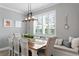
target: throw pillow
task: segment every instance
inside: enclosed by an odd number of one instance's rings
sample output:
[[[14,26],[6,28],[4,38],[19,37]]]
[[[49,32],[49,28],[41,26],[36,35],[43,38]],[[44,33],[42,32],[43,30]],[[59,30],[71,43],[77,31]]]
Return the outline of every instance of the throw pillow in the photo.
[[[79,38],[74,38],[72,41],[71,47],[75,49],[79,46]]]
[[[71,48],[71,42],[63,41],[63,45],[69,48]]]
[[[73,42],[72,41],[74,38],[75,37],[69,36],[69,42]]]
[[[56,46],[58,43],[58,39],[56,39],[55,44]]]
[[[58,45],[62,45],[63,39],[56,39],[55,44]]]

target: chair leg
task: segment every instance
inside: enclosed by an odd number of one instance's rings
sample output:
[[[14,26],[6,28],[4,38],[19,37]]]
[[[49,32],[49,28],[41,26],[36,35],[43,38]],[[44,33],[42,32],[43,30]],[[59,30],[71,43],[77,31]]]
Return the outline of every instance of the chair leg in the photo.
[[[11,56],[11,50],[9,50],[9,56]]]
[[[9,49],[9,54],[8,54],[10,57],[10,51]]]
[[[13,49],[11,55],[12,53],[12,57],[14,53]]]
[[[13,56],[13,51],[11,50],[9,50],[9,56]]]
[[[15,55],[15,51],[13,55],[14,57]]]
[[[50,55],[53,56],[53,54]]]

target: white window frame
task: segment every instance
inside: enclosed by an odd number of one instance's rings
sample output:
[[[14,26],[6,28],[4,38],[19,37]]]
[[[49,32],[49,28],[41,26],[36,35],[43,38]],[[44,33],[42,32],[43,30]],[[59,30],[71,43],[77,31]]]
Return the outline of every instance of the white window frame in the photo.
[[[42,16],[43,17],[45,15],[54,13],[55,15],[55,34],[53,36],[56,36],[56,10],[52,10],[54,11],[51,11],[44,13],[36,15],[34,16],[37,17]],[[44,31],[43,32],[43,34],[35,34],[36,26],[34,22],[34,35],[36,35],[41,36],[39,35],[46,36],[51,36],[53,35],[48,35],[44,34],[45,32],[44,33],[45,30],[44,29],[44,23],[43,26],[42,31],[43,29]],[[44,20],[43,19],[43,21],[44,21]]]

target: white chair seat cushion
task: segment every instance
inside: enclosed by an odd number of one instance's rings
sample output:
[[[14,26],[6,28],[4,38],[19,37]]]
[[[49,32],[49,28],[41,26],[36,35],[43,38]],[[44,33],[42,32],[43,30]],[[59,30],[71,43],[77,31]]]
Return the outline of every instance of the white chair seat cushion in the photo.
[[[57,49],[68,52],[78,53],[78,50],[71,48],[66,47],[64,46],[54,45],[54,48]]]

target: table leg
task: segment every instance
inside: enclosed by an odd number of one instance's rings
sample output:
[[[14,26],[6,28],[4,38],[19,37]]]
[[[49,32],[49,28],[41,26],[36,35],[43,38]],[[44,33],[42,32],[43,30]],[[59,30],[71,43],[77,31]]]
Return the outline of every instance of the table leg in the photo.
[[[37,50],[30,49],[32,53],[32,56],[39,56],[37,54]]]

